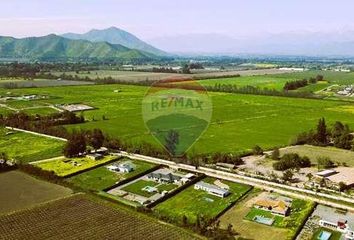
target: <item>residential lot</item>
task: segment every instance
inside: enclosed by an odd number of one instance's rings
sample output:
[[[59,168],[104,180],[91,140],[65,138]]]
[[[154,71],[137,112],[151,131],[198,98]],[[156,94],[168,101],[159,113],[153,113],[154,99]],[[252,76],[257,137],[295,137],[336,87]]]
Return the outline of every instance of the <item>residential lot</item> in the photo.
[[[239,202],[219,218],[221,227],[226,229],[230,223],[241,237],[248,239],[261,240],[265,239],[270,240],[280,240],[291,239],[295,234],[297,230],[310,212],[313,207],[313,203],[297,199],[293,199],[289,206],[289,210],[286,216],[283,216],[278,214],[274,214],[268,209],[261,209],[257,207],[259,203],[269,198],[277,199],[276,203],[277,208],[283,204],[277,201],[287,199],[282,196],[276,195],[274,193],[264,192],[255,188],[246,198]],[[273,221],[271,224],[266,221],[257,222],[257,217],[263,220],[272,219]],[[273,211],[275,208],[273,204]]]
[[[229,193],[227,196],[223,197],[213,195],[202,189],[195,189],[195,185],[193,185],[169,199],[156,206],[154,209],[157,215],[164,216],[177,222],[181,222],[184,215],[189,223],[195,223],[198,217],[204,217],[204,219],[209,220],[213,219],[224,210],[244,195],[248,191],[252,188],[250,186],[226,181],[222,181],[212,178],[206,178],[201,181],[211,184],[223,185],[224,188],[228,188]]]
[[[322,234],[326,232],[330,233],[331,235],[329,239],[332,240],[354,239],[354,213],[345,210],[337,209],[322,205],[318,205],[312,214],[309,218],[304,227],[297,238],[297,240],[312,240],[319,239],[318,237]]]
[[[3,152],[7,154],[9,158],[24,163],[56,157],[62,155],[62,149],[65,143],[65,142],[40,136],[34,135],[27,133],[19,132],[8,130],[4,128],[0,128],[0,152]]]
[[[72,192],[70,189],[43,181],[37,179],[19,171],[9,171],[11,172],[0,173],[0,215],[11,212],[29,208],[41,203],[60,198],[70,195]]]
[[[108,193],[112,195],[129,201],[136,202],[142,205],[152,203],[161,198],[170,192],[182,186],[193,179],[195,175],[177,171],[170,169],[166,168],[162,168],[156,170],[128,183],[122,185],[109,190]]]
[[[73,158],[66,158],[64,157],[60,159],[56,159],[52,161],[48,161],[36,163],[34,164],[44,170],[52,171],[58,176],[64,177],[70,174],[72,174],[95,166],[101,164],[112,161],[112,160],[117,159],[117,157],[108,155],[109,156],[104,156],[104,158],[97,160],[92,159],[87,157]]]
[[[195,236],[181,229],[166,224],[162,224],[155,220],[139,213],[116,207],[109,203],[99,200],[87,197],[80,194],[69,198],[60,200],[35,208],[0,217],[0,230],[2,239],[37,239],[39,240],[56,239],[60,240],[65,239],[149,239],[153,240],[178,239],[196,239]]]
[[[72,177],[66,180],[82,188],[87,189],[100,191],[105,189],[125,179],[128,179],[144,172],[156,166],[146,162],[134,160],[124,158],[114,163],[103,166],[83,173]],[[127,163],[127,162],[133,166],[133,170],[130,172],[123,172],[110,170],[107,168],[113,164]]]

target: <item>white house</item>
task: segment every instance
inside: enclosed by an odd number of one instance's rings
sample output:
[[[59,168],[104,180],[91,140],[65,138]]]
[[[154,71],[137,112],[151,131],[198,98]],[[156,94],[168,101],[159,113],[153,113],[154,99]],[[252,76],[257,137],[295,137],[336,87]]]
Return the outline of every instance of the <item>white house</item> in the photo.
[[[350,223],[346,220],[338,220],[336,223],[334,222],[329,221],[321,219],[319,222],[319,225],[323,227],[335,230],[340,232],[344,234],[345,240],[354,240],[354,229],[351,229],[350,227]]]

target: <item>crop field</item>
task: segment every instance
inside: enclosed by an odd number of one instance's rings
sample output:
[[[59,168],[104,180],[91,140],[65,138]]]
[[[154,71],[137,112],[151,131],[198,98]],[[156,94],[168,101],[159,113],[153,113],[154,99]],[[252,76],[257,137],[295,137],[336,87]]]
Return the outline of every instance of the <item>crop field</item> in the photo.
[[[269,226],[252,221],[254,215],[260,214],[266,216],[270,213],[260,212],[264,210],[255,209],[253,208],[254,200],[262,191],[258,189],[253,189],[247,196],[230,209],[223,215],[219,219],[221,228],[226,229],[229,224],[232,224],[238,233],[244,238],[248,239],[261,240],[265,239],[270,240],[281,240],[292,239],[298,227],[300,227],[303,221],[306,221],[306,217],[311,211],[314,206],[312,202],[308,202],[303,200],[294,199],[292,204],[290,216],[284,218],[280,217],[276,217],[274,224]]]
[[[127,173],[119,173],[113,172],[107,169],[107,166],[103,166],[83,173],[72,177],[67,180],[76,185],[85,189],[95,190],[99,191],[112,186],[122,180],[130,178],[135,176],[141,173],[145,172],[156,165],[149,163],[141,161],[127,159],[125,158],[118,161],[123,162],[129,160],[135,167],[134,171]]]
[[[64,86],[85,85],[91,85],[95,83],[87,81],[82,81],[62,80],[42,79],[27,80],[15,79],[0,79],[0,87],[7,88],[24,88],[43,87],[47,87]]]
[[[19,171],[11,171],[9,172],[1,173],[0,176],[0,215],[11,212],[32,207],[38,204],[67,196],[68,196],[73,192],[69,189],[58,185],[39,180]],[[0,231],[2,233],[4,231]]]
[[[178,222],[181,222],[183,216],[186,216],[189,223],[196,223],[197,217],[203,216],[205,219],[210,220],[214,218],[231,204],[236,201],[246,193],[252,187],[246,185],[225,181],[221,182],[229,186],[231,194],[225,198],[221,198],[216,196],[211,195],[206,192],[202,190],[198,190],[194,189],[194,185],[187,188],[173,197],[158,205],[153,210],[159,215],[165,216]],[[213,183],[216,179],[211,178],[207,178],[202,181]]]
[[[354,106],[348,102],[336,101],[279,97],[221,93],[209,93],[213,105],[211,121],[207,129],[190,151],[205,153],[220,151],[225,152],[237,152],[248,151],[257,144],[266,149],[286,145],[299,133],[315,128],[319,118],[325,117],[329,126],[336,121],[341,121],[354,128]],[[69,128],[80,128],[87,129],[100,128],[109,135],[119,137],[123,140],[132,142],[147,141],[158,145],[145,126],[142,116],[141,103],[147,88],[145,87],[113,84],[113,85],[80,86],[30,89],[17,89],[12,91],[16,93],[30,93],[45,94],[59,97],[45,100],[45,102],[54,104],[79,102],[98,108],[84,113],[87,122],[77,125],[69,126]],[[6,90],[0,90],[0,94]]]
[[[329,157],[333,162],[342,164],[343,163],[351,167],[354,167],[354,152],[349,150],[347,150],[331,147],[322,147],[306,145],[298,145],[300,146],[295,146],[289,147],[282,149],[280,149],[280,154],[282,155],[288,153],[296,153],[300,155],[301,156],[308,156],[313,164],[317,164],[317,159],[320,157]]]
[[[78,158],[64,159],[66,158],[60,159],[56,159],[52,161],[41,162],[34,164],[44,170],[52,171],[58,176],[64,177],[66,176],[77,172],[83,170],[93,167],[100,164],[114,160],[114,159],[118,157],[112,156],[106,156],[102,159],[98,160],[94,160],[86,157]]]
[[[190,74],[168,73],[141,72],[139,71],[121,71],[105,70],[89,71],[91,72],[83,71],[77,73],[73,71],[64,73],[67,75],[77,76],[81,78],[89,77],[93,80],[97,78],[111,77],[116,80],[125,81],[129,81],[133,82],[150,80],[148,81],[157,81],[170,78],[199,78],[214,77],[227,76],[239,74],[242,76],[260,75],[269,74],[277,74],[286,73],[290,71],[286,71],[277,69],[263,69],[259,70],[242,70],[220,71],[205,71],[203,70],[196,73]],[[53,72],[51,73],[59,77],[64,72]]]
[[[163,224],[151,218],[133,211],[117,207],[105,201],[94,198],[87,197],[80,194],[75,196],[46,204],[39,207],[0,217],[0,226],[1,238],[6,239],[36,239],[40,240],[51,239],[55,240],[68,239],[138,239],[159,240],[172,239],[170,240],[199,239],[199,237],[182,229],[167,224]]]
[[[62,155],[62,149],[65,143],[62,141],[34,135],[27,133],[12,131],[2,128],[0,128],[0,152],[6,153],[10,159],[14,159],[23,163],[27,163],[33,161],[41,160],[56,157]]]

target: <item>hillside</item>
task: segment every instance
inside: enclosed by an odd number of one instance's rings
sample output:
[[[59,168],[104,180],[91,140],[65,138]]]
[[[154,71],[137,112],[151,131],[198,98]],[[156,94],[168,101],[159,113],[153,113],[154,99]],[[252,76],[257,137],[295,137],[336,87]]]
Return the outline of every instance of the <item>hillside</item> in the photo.
[[[119,44],[126,47],[150,53],[156,55],[162,56],[166,56],[168,54],[146,43],[138,38],[132,34],[116,27],[112,27],[107,29],[99,30],[94,29],[88,32],[83,34],[69,33],[64,34],[61,36],[70,39],[79,40],[87,40],[93,42],[107,42],[113,44]]]
[[[52,34],[41,37],[34,37],[19,39],[11,37],[0,37],[0,58],[24,59],[39,60],[85,59],[96,59],[101,60],[105,59],[122,60],[140,60],[157,57],[151,54],[134,49],[128,48],[118,44],[112,44],[105,42],[93,42],[82,40],[72,40]]]

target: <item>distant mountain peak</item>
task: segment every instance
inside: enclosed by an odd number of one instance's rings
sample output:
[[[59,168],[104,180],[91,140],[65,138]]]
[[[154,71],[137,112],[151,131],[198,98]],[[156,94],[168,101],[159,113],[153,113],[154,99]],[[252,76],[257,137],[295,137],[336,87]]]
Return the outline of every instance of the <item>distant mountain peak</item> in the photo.
[[[114,26],[104,29],[93,29],[85,33],[81,34],[71,33],[63,34],[62,37],[78,40],[87,40],[93,42],[107,42],[113,44],[119,44],[128,48],[134,49],[161,56],[165,56],[168,54],[161,50],[154,47],[141,40],[134,35],[126,31]]]

